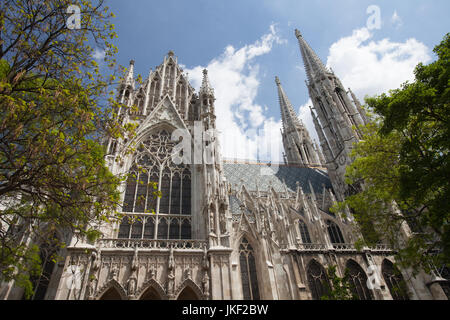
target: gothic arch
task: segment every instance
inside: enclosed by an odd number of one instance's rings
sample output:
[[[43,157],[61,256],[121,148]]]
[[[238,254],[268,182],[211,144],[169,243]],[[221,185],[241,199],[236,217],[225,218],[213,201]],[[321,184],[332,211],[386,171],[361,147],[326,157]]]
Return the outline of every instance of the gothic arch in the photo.
[[[138,132],[135,138],[127,143],[125,149],[126,151],[133,142],[137,147],[147,139],[152,137],[150,136],[164,130],[170,134],[177,129],[173,124],[165,122],[161,122],[163,123],[158,123],[150,127],[146,128],[141,132]],[[131,155],[126,158],[128,158],[123,169],[124,172],[128,172],[132,167],[138,152],[136,152]],[[157,161],[159,159],[154,159]],[[152,159],[154,158],[156,157],[152,157]]]
[[[237,245],[238,247],[242,240],[242,238],[247,237],[250,241],[251,242],[255,244],[258,243],[258,239],[257,241],[258,236],[256,228],[256,220],[255,223],[250,223],[248,217],[245,212],[240,213],[239,228],[241,231],[241,235],[237,237]],[[242,226],[245,225],[244,227]]]
[[[176,297],[176,299],[178,299],[185,289],[190,289],[196,296],[198,300],[204,300],[204,296],[202,291],[198,285],[192,280],[191,279],[187,279],[183,281],[183,282],[178,288],[175,295]]]
[[[348,273],[346,277],[348,282],[350,285],[350,289],[354,296],[359,300],[372,300],[373,298],[371,291],[367,286],[367,276],[362,267],[353,259],[349,259],[346,264],[346,268]]]
[[[246,239],[251,245],[256,253],[257,254],[259,253],[259,249],[258,242],[257,238],[253,235],[251,231],[250,230],[248,231],[243,231],[237,238],[236,236],[236,241],[234,247],[238,249],[236,250],[239,250],[239,247],[243,240]]]
[[[261,299],[260,282],[261,272],[259,272],[257,264],[258,259],[257,258],[258,255],[256,250],[252,247],[252,242],[247,240],[247,238],[244,234],[240,239],[238,246],[237,254],[239,261],[240,279],[241,281],[243,298],[247,300],[257,300]]]
[[[399,269],[388,259],[384,259],[381,266],[382,274],[384,280],[388,288],[393,300],[409,300],[407,291],[406,284],[401,274]]]
[[[150,279],[145,283],[144,284],[136,295],[140,301],[143,298],[147,291],[152,289],[158,294],[160,299],[163,300],[168,300],[167,294],[163,288],[159,283],[159,282],[154,279]]]
[[[300,238],[303,244],[304,243],[312,243],[311,238],[310,232],[309,231],[309,227],[307,223],[302,219],[298,219],[298,226],[300,234]]]
[[[333,219],[328,218],[325,222],[326,222],[328,234],[331,243],[334,244],[345,243],[345,240],[342,233],[341,229],[337,223],[332,220]]]
[[[128,300],[127,292],[126,291],[123,287],[117,280],[113,279],[112,279],[102,287],[99,291],[96,296],[96,300],[101,300],[101,299],[106,292],[110,289],[115,289],[120,296],[121,300]]]
[[[323,295],[325,295],[329,285],[329,280],[325,269],[316,259],[311,259],[307,266],[307,279],[312,298],[315,300],[320,300]]]

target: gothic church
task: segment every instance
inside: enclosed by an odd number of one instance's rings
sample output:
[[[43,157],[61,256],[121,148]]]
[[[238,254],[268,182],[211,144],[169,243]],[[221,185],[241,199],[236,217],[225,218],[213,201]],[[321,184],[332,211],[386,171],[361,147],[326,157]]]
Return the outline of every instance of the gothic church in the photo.
[[[361,138],[358,127],[367,123],[368,119],[355,95],[345,88],[337,76],[324,65],[297,29],[296,34],[307,77],[307,87],[313,104],[311,110],[320,145],[316,145],[291,104],[280,80],[275,78],[282,121],[282,137],[285,163],[274,170],[265,163],[226,161],[221,158],[219,140],[213,136],[209,142],[211,161],[206,163],[174,164],[171,155],[176,145],[170,136],[175,129],[183,129],[191,135],[194,147],[199,136],[216,126],[214,91],[207,77],[215,77],[203,70],[203,80],[199,92],[195,92],[171,51],[140,86],[135,85],[132,60],[126,76],[118,91],[120,102],[137,108],[119,112],[122,121],[139,124],[135,141],[107,140],[107,163],[114,174],[132,172],[122,189],[124,218],[119,224],[101,226],[104,237],[94,243],[73,240],[65,251],[65,261],[46,266],[51,280],[39,283],[35,298],[64,300],[131,299],[141,300],[158,299],[253,299],[298,300],[319,299],[326,293],[327,266],[336,266],[337,276],[344,276],[344,269],[348,270],[353,292],[361,300],[447,299],[437,281],[424,273],[413,277],[406,269],[397,274],[392,250],[384,244],[358,250],[353,243],[359,238],[350,215],[345,219],[332,213],[329,209],[335,201],[344,199],[349,191],[344,181],[345,168],[349,163],[352,144]],[[132,142],[139,146],[134,154],[122,157],[122,161],[114,161]],[[157,182],[162,198],[154,198],[148,182]],[[6,299],[19,299],[20,289],[12,288]],[[408,288],[407,293],[394,290],[402,283]]]

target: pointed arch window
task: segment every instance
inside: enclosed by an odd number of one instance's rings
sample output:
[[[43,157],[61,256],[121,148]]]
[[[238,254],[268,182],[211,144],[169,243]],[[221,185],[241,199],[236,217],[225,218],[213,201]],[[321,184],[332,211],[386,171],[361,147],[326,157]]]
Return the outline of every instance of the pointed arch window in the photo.
[[[445,294],[450,301],[450,269],[444,265],[438,271],[440,275],[440,276],[447,280],[446,282],[440,282],[440,285]]]
[[[53,274],[55,266],[55,258],[57,254],[58,248],[58,244],[59,240],[56,233],[52,233],[47,235],[48,239],[39,245],[39,255],[41,263],[41,273],[37,275],[31,275],[30,280],[33,285],[34,292],[33,296],[28,299],[33,300],[45,300],[51,278]],[[23,299],[26,299],[25,295]]]
[[[123,104],[126,105],[128,105],[128,103],[130,99],[130,92],[127,88],[127,90],[125,90],[124,96],[124,100]]]
[[[331,221],[332,220],[327,220],[326,222],[327,226],[327,230],[332,244],[340,244],[344,243],[344,239],[340,229],[337,225],[337,224]]]
[[[127,218],[123,220],[119,228],[118,237],[125,238],[187,239],[191,238],[191,171],[189,165],[181,164],[176,166],[171,160],[171,153],[176,142],[172,141],[170,133],[164,129],[150,135],[138,148],[128,175],[124,196],[122,211],[128,215],[133,216],[132,224]],[[162,194],[160,198],[154,196],[158,191]],[[152,183],[158,184],[155,190]],[[147,215],[153,215],[152,219]]]
[[[246,238],[243,238],[239,248],[241,277],[243,293],[243,298],[246,300],[260,300],[259,291],[256,270],[256,266],[253,249]]]
[[[317,98],[317,102],[319,105],[319,107],[323,115],[327,120],[328,118],[328,114],[325,107],[324,106],[322,102],[319,98]]]
[[[121,300],[121,296],[119,292],[118,292],[116,288],[112,287],[111,287],[103,294],[99,300]]]
[[[341,104],[344,110],[349,114],[350,114],[350,112],[346,103],[344,99],[342,90],[340,88],[336,88],[335,90],[336,94],[338,97],[339,101]]]
[[[328,291],[329,287],[329,280],[327,276],[326,272],[322,265],[315,260],[312,260],[309,264],[307,270],[307,278],[309,287],[312,297],[312,299],[316,300],[320,300],[322,296],[326,295]]]
[[[354,296],[359,300],[372,300],[372,295],[370,291],[367,286],[367,276],[363,269],[361,268],[359,264],[352,260],[349,260],[346,266],[348,271],[346,279],[350,285],[350,289]]]
[[[382,274],[387,286],[388,286],[390,292],[393,300],[409,300],[407,292],[406,284],[399,270],[390,260],[384,259],[382,266]]]
[[[311,243],[311,240],[309,232],[306,224],[303,220],[299,220],[299,228],[302,241],[302,243]]]

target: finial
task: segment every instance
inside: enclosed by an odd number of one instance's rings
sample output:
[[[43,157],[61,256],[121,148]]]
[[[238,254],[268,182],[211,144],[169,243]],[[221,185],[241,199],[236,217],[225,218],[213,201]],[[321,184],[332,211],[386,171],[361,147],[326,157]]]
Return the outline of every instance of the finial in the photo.
[[[171,50],[169,50],[168,55],[169,56],[173,56],[174,54],[175,53]]]
[[[295,34],[297,38],[302,37],[302,35],[298,29],[295,29]]]
[[[129,64],[132,65],[134,65],[135,61],[133,60],[134,59],[130,60]]]
[[[275,82],[278,86],[279,85],[281,84],[279,79],[278,76],[275,76]]]

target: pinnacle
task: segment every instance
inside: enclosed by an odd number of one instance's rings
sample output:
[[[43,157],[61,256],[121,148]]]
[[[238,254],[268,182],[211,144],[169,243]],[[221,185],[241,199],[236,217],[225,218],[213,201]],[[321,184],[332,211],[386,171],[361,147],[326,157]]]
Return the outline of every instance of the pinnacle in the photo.
[[[278,77],[279,76],[275,76],[275,83],[278,85],[282,84],[281,83]]]

